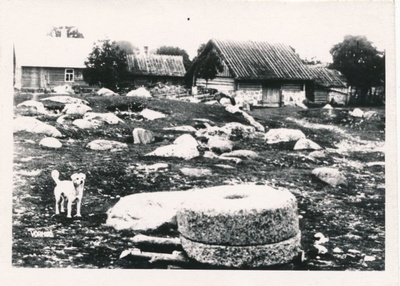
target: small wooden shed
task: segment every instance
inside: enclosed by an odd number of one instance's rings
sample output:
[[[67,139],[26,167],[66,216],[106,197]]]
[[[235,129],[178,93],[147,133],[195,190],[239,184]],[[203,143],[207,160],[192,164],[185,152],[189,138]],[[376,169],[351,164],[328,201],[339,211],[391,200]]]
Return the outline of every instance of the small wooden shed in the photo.
[[[200,56],[194,62],[188,72],[188,76],[193,76],[193,86],[205,86],[209,88],[214,88],[227,93],[234,93],[236,97],[236,102],[241,103],[242,102],[251,104],[254,106],[269,106],[274,107],[299,103],[303,101],[306,97],[306,85],[312,85],[313,76],[305,65],[304,65],[294,49],[287,45],[283,44],[273,44],[265,42],[221,40],[211,39],[206,45]],[[194,71],[202,58],[205,58],[201,56],[211,52],[216,53],[221,61],[224,68],[223,72],[218,73],[215,79],[207,81],[201,78],[197,78]]]
[[[309,66],[310,70],[314,76],[314,86],[313,97],[312,101],[316,103],[326,103],[332,101],[332,100],[337,103],[345,105],[348,101],[348,90],[347,81],[345,77],[338,71],[333,69],[328,69],[327,67],[321,66],[315,65],[317,66]]]
[[[150,54],[146,53],[144,54],[131,54],[127,55],[128,70],[132,73],[135,86],[144,86],[158,82],[176,84],[183,84],[184,77],[186,72],[185,69],[182,56]]]
[[[14,51],[15,55],[15,73],[14,75],[15,87],[19,89],[50,89],[54,87],[63,85],[76,86],[85,86],[89,85],[83,79],[82,71],[85,67],[84,63],[92,49],[92,43],[84,39],[70,38],[57,38],[47,37],[33,41],[28,41],[21,43],[16,43]]]

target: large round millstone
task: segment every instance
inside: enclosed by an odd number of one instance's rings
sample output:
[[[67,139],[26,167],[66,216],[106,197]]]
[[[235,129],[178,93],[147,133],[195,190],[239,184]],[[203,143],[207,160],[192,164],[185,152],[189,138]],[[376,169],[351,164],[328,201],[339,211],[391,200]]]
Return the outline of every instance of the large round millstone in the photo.
[[[199,262],[213,265],[240,268],[252,268],[289,263],[297,256],[300,250],[300,245],[301,235],[299,231],[294,237],[277,243],[271,244],[248,246],[234,246],[212,245],[193,241],[182,236],[181,237],[182,246],[188,256]]]
[[[195,193],[186,201],[182,205],[177,214],[178,230],[184,238],[201,243],[230,246],[243,246],[272,244],[292,238],[299,233],[299,227],[296,198],[288,190],[278,190],[267,186],[245,185],[221,186],[204,189]]]

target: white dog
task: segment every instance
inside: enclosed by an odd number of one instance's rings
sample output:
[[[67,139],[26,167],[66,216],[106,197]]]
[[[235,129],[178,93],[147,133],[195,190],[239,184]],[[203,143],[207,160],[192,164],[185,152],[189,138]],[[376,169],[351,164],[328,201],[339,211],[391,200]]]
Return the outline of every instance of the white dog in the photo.
[[[71,176],[72,181],[61,181],[59,178],[59,173],[57,170],[53,170],[51,174],[52,177],[56,183],[56,188],[55,186],[54,192],[56,203],[56,214],[60,214],[59,208],[59,204],[61,199],[61,212],[64,212],[64,196],[66,197],[68,202],[67,205],[67,217],[71,218],[72,203],[77,199],[77,212],[76,216],[81,218],[81,206],[84,187],[86,175],[82,173],[76,173]]]

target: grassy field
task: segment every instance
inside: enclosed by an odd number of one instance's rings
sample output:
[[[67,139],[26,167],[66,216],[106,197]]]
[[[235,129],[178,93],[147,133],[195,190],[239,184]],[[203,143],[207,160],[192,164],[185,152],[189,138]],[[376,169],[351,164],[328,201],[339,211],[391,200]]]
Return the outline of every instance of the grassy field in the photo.
[[[366,163],[385,161],[383,148],[385,137],[385,112],[384,108],[374,109],[380,116],[374,120],[366,120],[349,117],[347,108],[334,110],[286,108],[255,109],[251,113],[255,119],[268,128],[288,127],[302,130],[306,136],[326,149],[327,155],[323,159],[309,160],[307,151],[293,151],[290,144],[270,146],[261,139],[244,139],[235,141],[235,149],[248,149],[258,153],[261,159],[244,161],[238,164],[200,157],[187,161],[176,159],[143,157],[157,147],[169,144],[182,133],[163,130],[164,127],[195,124],[194,118],[212,119],[219,127],[229,122],[245,122],[243,118],[226,112],[222,106],[214,106],[161,99],[135,99],[124,97],[103,98],[99,97],[84,97],[95,112],[105,112],[128,109],[138,111],[145,107],[168,114],[167,118],[148,121],[132,116],[121,117],[125,124],[110,125],[94,130],[80,130],[72,126],[57,124],[55,116],[42,115],[37,118],[58,128],[65,137],[60,140],[64,147],[58,150],[43,149],[37,143],[45,136],[21,132],[14,134],[13,245],[13,265],[17,267],[132,268],[177,268],[168,264],[150,264],[145,261],[135,261],[118,258],[122,251],[133,246],[130,240],[134,233],[124,231],[120,233],[105,225],[106,211],[116,203],[119,198],[133,193],[180,190],[232,183],[254,182],[289,189],[298,200],[303,249],[306,255],[304,261],[297,261],[281,269],[308,270],[384,270],[385,264],[385,169],[381,164],[371,166]],[[54,215],[53,181],[49,172],[58,169],[63,177],[76,172],[84,172],[87,178],[81,219],[70,219]],[[348,187],[331,187],[311,176],[312,169],[322,166],[335,166],[344,172],[349,181]],[[108,139],[128,143],[128,150],[114,152],[88,150],[85,145],[95,139]],[[140,127],[153,131],[158,139],[155,143],[147,145],[133,145],[132,129]],[[205,167],[212,170],[213,175],[201,178],[187,178],[178,170],[183,167]],[[317,254],[313,248],[314,236],[318,232],[323,233],[329,240],[326,254]],[[146,174],[138,165],[167,162],[170,167],[165,171]],[[30,230],[52,230],[53,238],[33,238]],[[177,232],[173,229],[166,229],[154,234],[176,236]],[[30,99],[30,95],[15,95],[15,104]],[[49,108],[62,109],[62,104],[46,103]],[[231,165],[234,169],[219,168],[220,163]],[[188,268],[207,268],[193,262]]]

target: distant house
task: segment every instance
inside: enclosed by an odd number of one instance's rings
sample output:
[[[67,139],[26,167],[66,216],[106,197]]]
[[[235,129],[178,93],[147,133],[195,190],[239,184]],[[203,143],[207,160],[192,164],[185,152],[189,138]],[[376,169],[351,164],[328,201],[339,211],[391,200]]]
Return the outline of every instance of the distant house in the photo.
[[[295,52],[290,46],[283,44],[272,44],[264,42],[244,41],[226,41],[211,39],[206,45],[202,53],[198,58],[202,58],[201,55],[215,51],[221,60],[224,67],[224,72],[218,73],[215,79],[207,81],[200,78],[196,78],[194,71],[199,60],[195,61],[188,72],[188,76],[193,75],[193,86],[206,86],[209,88],[214,88],[226,93],[235,92],[237,102],[247,102],[257,106],[281,106],[303,101],[306,97],[306,90],[308,85],[312,85],[313,76]]]
[[[149,54],[146,52],[142,54],[131,54],[127,55],[128,69],[133,74],[133,81],[136,86],[142,86],[158,82],[176,84],[182,84],[186,72],[183,64],[183,60],[182,56],[163,55],[153,54]]]
[[[56,38],[48,37],[32,42],[16,43],[14,48],[15,66],[14,80],[16,89],[50,89],[56,86],[64,85],[77,86],[84,86],[88,84],[83,80],[82,72],[85,67],[84,63],[92,49],[92,43],[84,39],[68,38]]]
[[[329,102],[333,99],[336,103],[343,104],[348,104],[348,93],[347,80],[339,71],[331,69],[321,66],[309,66],[310,70],[314,76],[314,88],[312,101],[316,103],[324,103]]]

